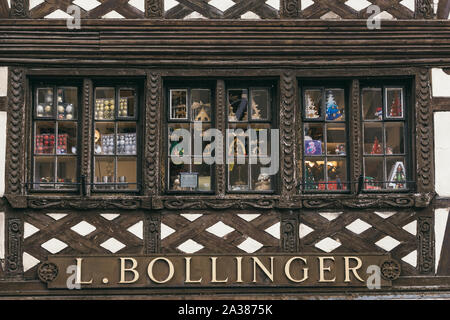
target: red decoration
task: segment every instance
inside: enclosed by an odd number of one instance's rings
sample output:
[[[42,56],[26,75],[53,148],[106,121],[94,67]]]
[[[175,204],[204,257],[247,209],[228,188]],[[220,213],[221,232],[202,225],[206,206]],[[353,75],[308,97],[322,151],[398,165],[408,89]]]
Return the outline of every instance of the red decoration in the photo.
[[[393,117],[402,117],[402,111],[400,99],[398,93],[396,92],[394,96],[393,102],[392,102],[390,110],[390,116]]]
[[[375,140],[373,145],[371,154],[382,154],[382,150],[381,146],[377,137],[375,137]]]

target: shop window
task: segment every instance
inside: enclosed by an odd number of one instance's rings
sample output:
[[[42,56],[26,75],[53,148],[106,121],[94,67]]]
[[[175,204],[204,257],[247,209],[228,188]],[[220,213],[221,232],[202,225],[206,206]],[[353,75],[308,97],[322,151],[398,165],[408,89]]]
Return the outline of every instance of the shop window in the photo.
[[[306,192],[345,192],[349,190],[348,171],[348,145],[346,112],[347,108],[346,103],[346,93],[344,88],[330,86],[328,87],[302,87],[303,138],[303,165],[303,190]]]
[[[256,192],[261,193],[274,191],[274,175],[267,174],[263,169],[267,167],[261,159],[268,158],[272,154],[271,145],[271,129],[273,129],[272,118],[272,87],[260,87],[234,86],[227,90],[228,131],[226,141],[227,147],[228,189],[229,192]]]
[[[93,175],[94,191],[113,192],[138,191],[138,186],[137,172],[138,164],[138,144],[139,140],[138,111],[138,102],[137,89],[133,87],[112,86],[108,87],[95,87],[94,114],[94,127],[93,160],[94,166]]]
[[[77,170],[78,166],[78,157],[79,151],[78,144],[79,124],[78,120],[79,96],[77,87],[65,86],[44,85],[35,88],[33,98],[33,118],[32,128],[33,132],[32,157],[32,176],[31,189],[34,190],[46,191],[50,190],[73,191],[78,189],[79,175]]]
[[[376,86],[372,87],[363,87],[362,93],[363,143],[364,165],[364,190],[368,191],[385,190],[392,190],[399,191],[409,189],[408,185],[407,146],[406,132],[407,128],[406,109],[405,88],[401,86]]]
[[[214,109],[211,89],[206,87],[172,87],[168,89],[168,142],[167,146],[168,192],[191,192],[208,193],[213,191],[213,165],[204,161],[204,156],[214,157],[214,151],[211,145],[212,141],[204,139],[212,127]],[[194,144],[198,143],[197,148]]]

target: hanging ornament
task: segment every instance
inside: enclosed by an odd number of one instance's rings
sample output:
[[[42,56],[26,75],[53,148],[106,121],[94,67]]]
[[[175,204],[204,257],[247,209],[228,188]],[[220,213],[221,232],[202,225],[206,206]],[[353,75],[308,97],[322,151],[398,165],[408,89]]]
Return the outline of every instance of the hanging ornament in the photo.
[[[342,117],[342,115],[341,111],[335,101],[335,99],[333,94],[330,90],[327,97],[327,111],[326,109],[327,120],[331,121],[336,120]]]

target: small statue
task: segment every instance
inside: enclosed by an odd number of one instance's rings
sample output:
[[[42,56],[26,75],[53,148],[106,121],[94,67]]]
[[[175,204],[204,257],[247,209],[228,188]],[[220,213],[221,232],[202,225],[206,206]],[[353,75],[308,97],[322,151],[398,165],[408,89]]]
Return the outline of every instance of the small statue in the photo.
[[[271,177],[265,174],[260,174],[258,177],[258,179],[255,185],[256,186],[255,189],[257,191],[264,191],[271,190]]]

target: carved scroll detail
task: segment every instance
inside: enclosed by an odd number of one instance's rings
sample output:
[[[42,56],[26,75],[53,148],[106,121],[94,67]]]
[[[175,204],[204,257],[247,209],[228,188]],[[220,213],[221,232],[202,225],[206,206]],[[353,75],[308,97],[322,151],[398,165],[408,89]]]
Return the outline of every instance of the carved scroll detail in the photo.
[[[21,276],[23,272],[22,255],[22,241],[23,227],[21,219],[17,218],[8,219],[7,226],[7,230],[8,234],[7,237],[8,243],[7,247],[6,268],[6,273],[8,277],[14,277]]]
[[[281,10],[281,17],[283,18],[294,19],[299,17],[299,13],[301,10],[299,6],[300,1],[298,0],[281,0],[280,6]]]
[[[25,134],[24,129],[25,122],[24,117],[25,73],[23,69],[10,69],[9,80],[10,83],[8,97],[9,95],[8,122],[8,155],[7,159],[8,167],[8,180],[7,193],[18,195],[22,193],[23,173],[23,154],[24,138]]]
[[[434,226],[432,217],[419,217],[418,222],[418,233],[419,251],[419,270],[421,274],[434,274],[435,265],[434,242]]]
[[[145,253],[150,254],[159,253],[161,248],[160,241],[161,235],[160,237],[161,229],[161,218],[159,214],[148,214],[145,219]]]
[[[431,0],[416,0],[415,3],[415,17],[419,19],[433,19],[434,15],[433,5],[433,1]]]
[[[283,252],[289,252],[291,253],[298,252],[299,232],[298,223],[298,219],[292,214],[288,215],[286,214],[282,214],[281,221],[281,244]]]
[[[159,138],[160,136],[158,128],[158,121],[160,113],[161,77],[159,73],[149,73],[147,76],[147,91],[146,102],[147,106],[146,111],[146,133],[145,156],[145,181],[149,194],[157,194],[159,189],[160,166],[159,163]]]
[[[295,184],[296,186],[296,174],[294,157],[296,141],[295,140],[295,89],[296,83],[294,74],[291,72],[284,72],[281,78],[281,111],[280,116],[281,154],[282,159],[281,164],[282,196],[288,196],[294,194],[296,191]]]
[[[146,0],[145,5],[145,16],[148,18],[158,19],[159,18],[163,18],[164,14],[164,1],[162,0]]]
[[[11,0],[10,17],[13,18],[28,18],[29,16],[29,0]]]

